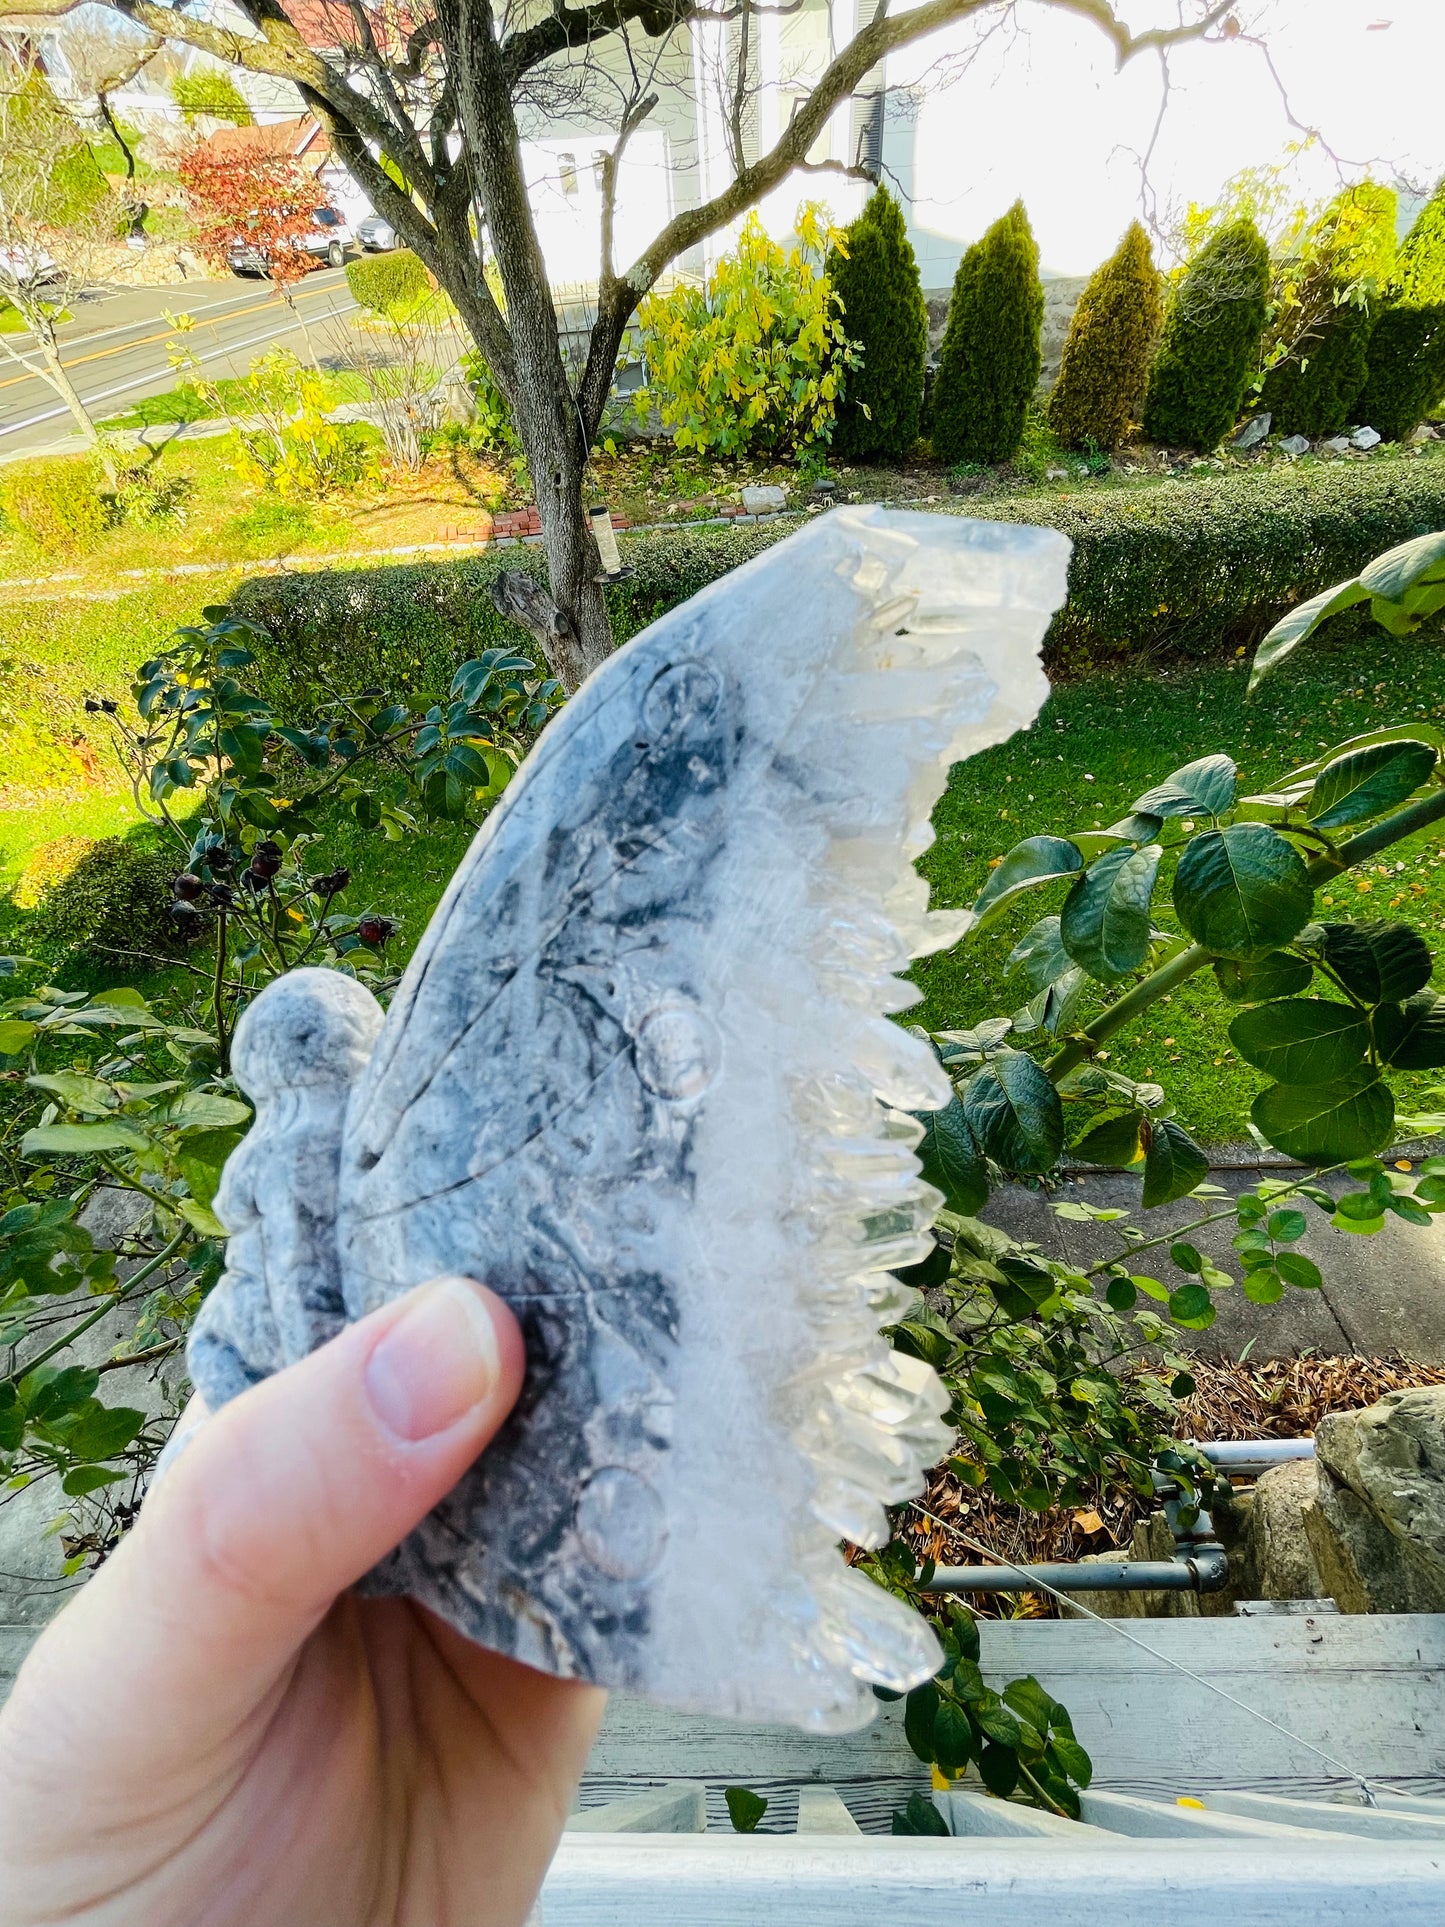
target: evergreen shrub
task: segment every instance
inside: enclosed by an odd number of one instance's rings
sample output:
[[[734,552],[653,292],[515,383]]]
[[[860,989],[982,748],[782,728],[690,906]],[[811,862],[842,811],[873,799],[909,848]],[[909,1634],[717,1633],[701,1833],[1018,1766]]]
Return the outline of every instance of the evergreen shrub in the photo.
[[[1303,352],[1277,364],[1266,377],[1261,396],[1261,405],[1271,413],[1273,431],[1285,435],[1303,435],[1312,439],[1334,434],[1355,420],[1355,406],[1367,380],[1369,348],[1379,315],[1371,307],[1343,301],[1331,314]]]
[[[918,269],[900,207],[885,188],[879,187],[846,233],[846,255],[838,248],[831,251],[826,271],[843,306],[843,325],[849,340],[862,349],[862,365],[851,370],[837,408],[832,448],[838,455],[859,458],[905,458],[918,438],[928,344],[928,319]]]
[[[1143,426],[1151,441],[1210,452],[1235,423],[1255,367],[1265,323],[1270,276],[1269,248],[1253,222],[1246,219],[1229,224],[1208,240],[1186,270],[1167,311],[1145,401]]]
[[[1115,253],[1095,271],[1079,299],[1065,342],[1059,376],[1048,402],[1048,421],[1061,444],[1078,447],[1091,443],[1104,450],[1116,448],[1139,417],[1162,312],[1159,279],[1147,233],[1137,221],[1129,228]]]
[[[1416,306],[1403,303],[1387,306],[1380,315],[1370,339],[1367,379],[1353,409],[1357,421],[1373,426],[1386,441],[1404,441],[1445,395],[1445,305]]]
[[[1389,300],[1370,343],[1368,378],[1356,404],[1357,419],[1374,427],[1387,440],[1404,440],[1445,398],[1445,180],[1441,181],[1418,215],[1400,248]]]
[[[361,257],[348,262],[345,271],[349,290],[359,305],[390,320],[404,320],[428,299],[432,292],[431,278],[420,258],[407,249]]]
[[[1011,459],[1022,442],[1028,405],[1035,391],[1041,368],[1041,336],[1044,296],[1038,270],[1038,250],[1022,202],[1017,202],[963,257],[956,276],[935,389],[932,437],[935,454],[945,462],[999,463]]]
[[[78,963],[89,974],[135,976],[135,960],[114,955],[114,951],[136,951],[167,957],[182,955],[186,946],[177,920],[172,914],[172,881],[179,867],[174,853],[141,840],[113,837],[96,841],[61,879],[44,892],[25,940],[55,958]]]

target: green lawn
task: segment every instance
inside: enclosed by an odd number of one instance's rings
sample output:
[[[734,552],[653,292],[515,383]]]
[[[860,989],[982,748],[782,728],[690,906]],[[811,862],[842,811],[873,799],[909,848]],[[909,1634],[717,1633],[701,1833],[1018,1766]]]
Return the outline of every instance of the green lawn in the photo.
[[[1244,662],[1148,664],[1063,681],[1032,730],[956,769],[935,819],[939,839],[923,863],[939,906],[970,902],[995,859],[1026,834],[1107,824],[1124,813],[1136,795],[1177,766],[1216,749],[1237,757],[1246,789],[1266,789],[1292,765],[1353,734],[1386,722],[1445,717],[1445,679],[1436,636],[1396,642],[1377,632],[1336,627],[1333,639],[1314,642],[1247,704]],[[36,848],[66,837],[115,834],[138,820],[111,761],[105,720],[82,709],[86,694],[125,698],[131,671],[173,628],[228,592],[225,577],[200,583],[155,584],[104,602],[16,602],[8,611],[0,734],[0,947],[23,947],[26,918],[4,902]],[[1111,1049],[1115,1066],[1165,1083],[1185,1124],[1209,1141],[1240,1137],[1259,1075],[1233,1064],[1225,1032],[1229,1016],[1208,973],[1200,973]],[[337,822],[315,861],[352,867],[348,909],[375,908],[400,919],[395,956],[407,956],[467,841],[464,831],[433,828],[402,844],[386,844],[346,822]],[[1062,884],[1032,894],[975,942],[919,963],[916,974],[926,1000],[907,1017],[936,1029],[960,1028],[1024,1002],[1023,979],[1003,973],[1008,950],[1031,921],[1061,905]],[[1427,837],[1332,890],[1321,908],[1334,913],[1409,916],[1433,942],[1445,925],[1445,863]],[[1167,868],[1155,901],[1157,922],[1172,929]]]
[[[934,887],[934,906],[966,905],[978,892],[993,861],[1026,835],[1104,826],[1120,818],[1143,790],[1196,756],[1225,750],[1240,764],[1242,792],[1266,790],[1293,765],[1371,727],[1445,716],[1445,674],[1437,635],[1396,641],[1374,630],[1351,638],[1341,629],[1332,643],[1317,639],[1246,703],[1244,663],[1142,665],[1060,684],[1033,729],[957,768],[934,817],[938,840],[921,865]],[[1243,1137],[1249,1101],[1268,1079],[1234,1060],[1225,1032],[1232,1013],[1219,997],[1211,973],[1203,971],[1114,1041],[1110,1061],[1131,1076],[1157,1078],[1174,1098],[1182,1121],[1208,1142]],[[965,1028],[986,1016],[1011,1013],[1027,999],[1024,979],[1003,971],[1010,949],[1034,920],[1061,907],[1066,885],[1034,891],[975,941],[918,963],[914,972],[926,998],[906,1019],[936,1029]],[[1445,927],[1445,847],[1427,833],[1324,895],[1322,908],[1341,917],[1393,915],[1413,921],[1433,945]],[[1166,865],[1154,902],[1156,924],[1175,931]],[[1428,1076],[1414,1080],[1417,1092],[1439,1080]]]

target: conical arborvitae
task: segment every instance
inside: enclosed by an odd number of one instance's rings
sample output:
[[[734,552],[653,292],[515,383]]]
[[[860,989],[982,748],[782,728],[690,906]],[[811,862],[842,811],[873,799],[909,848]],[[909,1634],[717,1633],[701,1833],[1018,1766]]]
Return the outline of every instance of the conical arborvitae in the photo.
[[[1023,205],[1019,201],[963,256],[955,281],[934,396],[933,447],[943,462],[999,463],[1012,458],[1021,443],[1028,405],[1039,380],[1044,297],[1038,269],[1038,251]]]
[[[1389,302],[1382,310],[1369,343],[1367,380],[1354,406],[1357,421],[1372,426],[1385,440],[1403,440],[1445,397],[1445,183],[1444,179],[1421,210],[1401,247]]]
[[[1210,239],[1187,269],[1167,312],[1146,395],[1143,422],[1146,434],[1155,442],[1210,452],[1234,425],[1255,367],[1265,323],[1270,273],[1268,246],[1251,220],[1232,222]]]
[[[1071,321],[1058,377],[1048,403],[1048,420],[1059,441],[1071,447],[1091,444],[1108,451],[1120,444],[1139,417],[1162,313],[1159,279],[1147,234],[1137,221],[1129,228],[1116,252],[1096,270],[1084,289]]]
[[[1302,435],[1312,439],[1335,434],[1356,419],[1355,405],[1367,379],[1369,347],[1379,313],[1375,307],[1345,302],[1338,305],[1312,339],[1268,373],[1261,395],[1261,405],[1271,413],[1273,431],[1285,435]]]
[[[880,186],[846,232],[847,257],[836,249],[829,257],[828,273],[843,302],[843,326],[849,338],[863,347],[863,364],[849,373],[843,398],[838,406],[832,448],[839,455],[861,458],[905,458],[918,438],[928,344],[928,319],[917,264],[900,208],[888,191]]]

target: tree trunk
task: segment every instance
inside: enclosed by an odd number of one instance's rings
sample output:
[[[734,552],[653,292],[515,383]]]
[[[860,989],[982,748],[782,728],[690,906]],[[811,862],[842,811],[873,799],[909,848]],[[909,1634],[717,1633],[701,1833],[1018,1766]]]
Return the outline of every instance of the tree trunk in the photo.
[[[516,427],[532,478],[547,558],[549,586],[561,621],[536,634],[555,672],[570,692],[612,651],[611,627],[599,578],[601,560],[583,513],[582,495],[590,440],[563,359],[551,291],[528,200],[514,113],[490,7],[458,0],[438,0],[437,17],[457,86],[458,102],[474,184],[503,283],[513,362],[510,371],[493,365],[493,373],[512,404]],[[477,302],[470,289],[449,289],[480,346],[485,339],[471,323]]]
[[[41,318],[27,315],[45,365],[45,377],[63,401],[79,427],[87,443],[98,457],[109,484],[114,487],[119,479],[113,454],[103,441],[83,401],[76,390],[63,363],[53,331]]]

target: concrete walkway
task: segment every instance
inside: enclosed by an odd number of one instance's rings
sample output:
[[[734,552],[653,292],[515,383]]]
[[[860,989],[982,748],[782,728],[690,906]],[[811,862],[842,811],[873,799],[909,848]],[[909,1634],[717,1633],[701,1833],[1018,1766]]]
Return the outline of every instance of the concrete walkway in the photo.
[[[1401,1353],[1425,1364],[1445,1364],[1445,1219],[1417,1228],[1391,1216],[1384,1230],[1368,1238],[1337,1230],[1316,1206],[1304,1201],[1308,1232],[1294,1248],[1317,1263],[1325,1281],[1319,1290],[1288,1288],[1277,1305],[1255,1305],[1238,1289],[1216,1292],[1217,1319],[1206,1332],[1179,1333],[1180,1346],[1216,1359],[1237,1358],[1248,1344],[1252,1360],[1303,1353],[1379,1355]],[[986,1220],[1083,1268],[1121,1251],[1120,1220],[1102,1224],[1060,1218],[1051,1206],[1069,1201],[1130,1210],[1132,1221],[1151,1239],[1205,1216],[1199,1200],[1188,1199],[1144,1213],[1139,1207],[1141,1180],[1124,1174],[1091,1172],[1072,1177],[1049,1194],[1017,1184],[997,1191],[983,1214]],[[1252,1146],[1222,1147],[1211,1180],[1236,1196],[1254,1187],[1263,1175],[1295,1176],[1296,1168],[1259,1165]],[[1190,1234],[1190,1240],[1221,1269],[1238,1278],[1242,1273],[1230,1240],[1239,1227],[1231,1217],[1209,1230]],[[1126,1260],[1132,1270],[1174,1286],[1187,1282],[1169,1261],[1167,1245]],[[1333,1192],[1358,1188],[1350,1180],[1328,1180]]]

